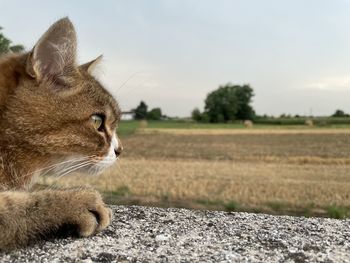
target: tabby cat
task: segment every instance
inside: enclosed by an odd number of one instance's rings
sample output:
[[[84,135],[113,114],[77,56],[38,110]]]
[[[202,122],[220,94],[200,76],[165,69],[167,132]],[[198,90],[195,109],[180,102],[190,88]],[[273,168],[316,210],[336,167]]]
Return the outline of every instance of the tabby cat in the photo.
[[[82,188],[55,190],[29,191],[38,174],[51,172],[61,175],[77,170],[92,173],[98,173],[115,162],[122,150],[120,142],[117,138],[115,132],[121,113],[116,101],[90,73],[100,58],[79,66],[75,63],[77,44],[75,29],[68,18],[63,18],[52,25],[30,52],[21,54],[11,54],[3,56],[0,60],[0,210],[0,250],[6,250],[27,245],[31,242],[56,231],[67,225],[72,226],[80,236],[86,237],[104,229],[110,224],[112,212],[104,203],[99,193],[92,189]]]

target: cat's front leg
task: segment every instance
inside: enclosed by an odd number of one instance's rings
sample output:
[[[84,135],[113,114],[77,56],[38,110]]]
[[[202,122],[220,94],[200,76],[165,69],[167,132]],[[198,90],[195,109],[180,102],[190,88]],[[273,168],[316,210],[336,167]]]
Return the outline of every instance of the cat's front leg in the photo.
[[[48,234],[57,232],[62,227],[67,225],[76,228],[78,235],[84,237],[92,235],[104,229],[110,224],[112,215],[111,210],[107,208],[98,192],[90,189],[81,189],[77,190],[54,190],[40,191],[32,193],[22,192],[2,192],[0,195],[0,250],[6,250],[26,245],[30,242]]]

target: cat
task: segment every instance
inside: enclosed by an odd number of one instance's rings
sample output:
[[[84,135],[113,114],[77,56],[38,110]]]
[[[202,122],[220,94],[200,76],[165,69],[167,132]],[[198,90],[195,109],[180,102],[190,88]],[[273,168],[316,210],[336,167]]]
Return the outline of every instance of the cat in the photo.
[[[39,40],[31,51],[26,53],[5,55],[0,60],[0,222],[0,250],[4,251],[25,246],[32,242],[69,225],[74,227],[79,236],[86,237],[94,234],[104,229],[111,223],[112,211],[106,206],[98,192],[88,188],[30,191],[37,175],[51,171],[60,175],[76,170],[92,173],[99,173],[116,161],[122,151],[122,146],[116,134],[116,128],[120,119],[121,111],[116,101],[92,75],[92,71],[101,58],[98,58],[88,63],[78,66],[76,60],[77,43],[75,29],[69,18],[63,18],[53,24]]]

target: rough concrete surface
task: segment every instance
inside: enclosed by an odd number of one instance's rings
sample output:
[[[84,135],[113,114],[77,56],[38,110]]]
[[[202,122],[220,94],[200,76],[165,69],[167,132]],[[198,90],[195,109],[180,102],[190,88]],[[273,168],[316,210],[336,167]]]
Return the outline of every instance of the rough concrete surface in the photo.
[[[350,262],[350,220],[340,220],[317,218],[305,218],[285,216],[274,216],[262,214],[236,213],[205,211],[197,211],[182,209],[168,209],[130,206],[114,206],[114,219],[112,225],[105,231],[91,238],[76,239],[72,238],[49,241],[27,248],[0,255],[0,262]]]

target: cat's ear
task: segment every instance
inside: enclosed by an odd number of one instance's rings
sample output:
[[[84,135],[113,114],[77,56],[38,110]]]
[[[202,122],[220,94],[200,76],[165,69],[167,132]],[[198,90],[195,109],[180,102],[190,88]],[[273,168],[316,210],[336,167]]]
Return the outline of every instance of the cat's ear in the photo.
[[[27,61],[26,67],[28,74],[40,81],[40,80],[53,78],[56,76],[62,75],[65,71],[67,69],[74,66],[75,62],[77,43],[75,30],[73,25],[68,18],[63,18],[53,24],[39,40],[33,49]]]
[[[97,65],[100,63],[103,58],[103,55],[101,55],[95,59],[80,66],[81,69],[86,71],[90,74],[92,74]]]

